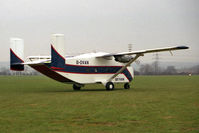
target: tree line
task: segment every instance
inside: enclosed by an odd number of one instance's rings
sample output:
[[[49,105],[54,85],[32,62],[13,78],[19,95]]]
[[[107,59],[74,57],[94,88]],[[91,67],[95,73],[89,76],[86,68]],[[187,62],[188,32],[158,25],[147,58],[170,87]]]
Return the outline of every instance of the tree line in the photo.
[[[136,70],[134,71],[135,75],[189,75],[187,74],[191,75],[193,74],[198,75],[199,73],[199,65],[193,66],[194,67],[184,68],[175,68],[177,67],[171,65],[169,66],[164,67],[166,68],[160,67],[158,64],[157,66],[157,62],[153,62],[152,64],[141,64],[139,68],[139,70]]]

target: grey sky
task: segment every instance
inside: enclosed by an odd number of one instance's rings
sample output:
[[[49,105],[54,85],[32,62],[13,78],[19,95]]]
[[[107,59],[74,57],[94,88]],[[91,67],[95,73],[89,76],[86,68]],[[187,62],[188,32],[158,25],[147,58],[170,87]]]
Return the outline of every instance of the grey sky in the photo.
[[[176,61],[199,62],[199,0],[0,0],[0,44],[1,48],[0,55],[0,61],[9,61],[9,37],[19,37],[24,39],[25,43],[25,56],[32,55],[50,55],[50,36],[54,33],[61,33],[65,34],[66,42],[66,51],[68,54],[90,52],[94,51],[116,52],[127,51],[127,44],[132,43],[134,50],[169,46],[182,45],[186,44],[192,48],[190,50],[175,52],[173,57],[168,53],[161,54],[161,58],[166,61]],[[153,58],[152,55],[145,55],[142,60],[148,62]]]

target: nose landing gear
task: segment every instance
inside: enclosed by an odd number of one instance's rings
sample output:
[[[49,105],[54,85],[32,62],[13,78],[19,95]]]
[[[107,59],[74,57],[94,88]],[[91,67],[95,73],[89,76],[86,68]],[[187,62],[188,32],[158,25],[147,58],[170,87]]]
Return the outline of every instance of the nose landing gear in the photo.
[[[81,86],[79,86],[75,84],[73,84],[73,90],[77,90],[76,91],[81,89]]]
[[[130,84],[129,83],[125,83],[124,85],[124,89],[130,89]]]

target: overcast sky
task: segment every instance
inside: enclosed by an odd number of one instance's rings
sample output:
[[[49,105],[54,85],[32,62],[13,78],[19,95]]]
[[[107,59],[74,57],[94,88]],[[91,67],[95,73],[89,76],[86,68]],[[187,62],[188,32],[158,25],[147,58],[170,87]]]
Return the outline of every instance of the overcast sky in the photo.
[[[66,46],[66,53],[69,54],[90,52],[94,51],[117,52],[127,51],[129,43],[133,44],[133,50],[180,45],[186,45],[190,47],[190,50],[180,51],[175,52],[173,57],[168,53],[163,53],[160,56],[163,61],[174,61],[199,62],[199,0],[0,0],[0,44],[1,48],[0,53],[0,61],[9,61],[9,37],[16,37],[23,38],[25,42],[25,57],[32,55],[50,55],[50,48],[51,34],[56,33],[60,33],[65,34]],[[153,54],[143,56],[141,61],[152,62]]]

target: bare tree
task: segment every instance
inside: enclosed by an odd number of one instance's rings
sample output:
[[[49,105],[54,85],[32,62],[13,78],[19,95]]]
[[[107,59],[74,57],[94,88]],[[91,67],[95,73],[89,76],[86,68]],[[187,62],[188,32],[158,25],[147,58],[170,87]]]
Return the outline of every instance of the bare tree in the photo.
[[[153,70],[152,66],[148,64],[143,64],[145,65],[141,65],[140,68],[140,74],[145,75],[152,75],[153,74]]]
[[[164,72],[165,74],[172,75],[177,74],[177,70],[176,70],[175,66],[168,66]]]

